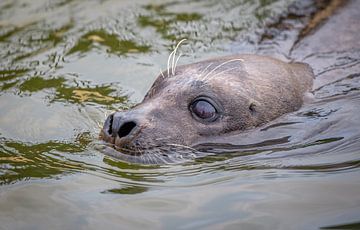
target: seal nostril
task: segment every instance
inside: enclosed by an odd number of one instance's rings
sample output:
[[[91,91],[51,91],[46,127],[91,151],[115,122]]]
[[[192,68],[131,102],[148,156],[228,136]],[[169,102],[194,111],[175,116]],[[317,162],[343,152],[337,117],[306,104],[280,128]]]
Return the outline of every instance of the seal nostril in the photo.
[[[256,104],[255,103],[251,103],[249,107],[249,109],[252,115],[255,115],[257,111],[256,110]]]
[[[109,117],[109,125],[108,130],[107,130],[109,135],[112,135],[112,131],[113,121],[114,116],[112,113]]]
[[[132,121],[128,122],[127,122],[123,124],[120,128],[118,132],[119,137],[121,138],[126,136],[129,135],[130,132],[136,127],[136,123]]]

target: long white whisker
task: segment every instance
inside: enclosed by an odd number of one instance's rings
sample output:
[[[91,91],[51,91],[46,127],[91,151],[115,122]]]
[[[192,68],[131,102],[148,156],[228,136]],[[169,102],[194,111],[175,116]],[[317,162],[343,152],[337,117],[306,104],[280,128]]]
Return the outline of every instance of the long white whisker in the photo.
[[[234,68],[230,68],[217,73],[213,75],[208,77],[206,80],[208,80],[208,79],[216,76],[229,71],[239,68],[240,67],[232,67]]]
[[[193,148],[185,145],[177,144],[167,144],[168,146],[181,147],[185,149],[190,149],[195,151],[197,150]]]
[[[201,71],[200,76],[202,76],[206,71],[213,63],[210,63],[206,68]]]
[[[164,137],[160,138],[157,138],[154,140],[158,141],[170,139],[170,137]]]
[[[172,58],[172,75],[174,75],[174,71],[175,59],[177,50],[182,42],[186,41],[188,39],[181,39],[183,40],[179,41],[175,48],[173,52],[174,52],[174,54]]]
[[[160,74],[161,74],[164,79],[165,77],[161,69],[160,70]]]
[[[245,60],[241,59],[232,59],[227,61],[226,61],[221,64],[220,64],[209,72],[209,73],[206,74],[202,80],[205,81],[208,76],[218,69],[224,65],[228,64],[228,63],[236,61],[240,61],[241,62]]]
[[[167,75],[169,78],[170,74],[170,62],[171,58],[174,53],[174,51],[172,51],[169,55],[167,63],[167,73],[168,73]]]
[[[139,155],[141,162],[144,162],[144,155],[142,154]]]
[[[163,162],[164,163],[165,163],[164,159],[162,159],[159,153],[155,153],[154,155],[154,159],[155,158],[157,163]]]
[[[148,161],[148,165],[149,165],[153,164],[151,162],[151,155],[150,154],[146,154],[146,157]]]
[[[177,64],[180,58],[183,54],[181,52],[177,59],[175,63],[174,70],[174,74],[176,71]]]
[[[154,164],[158,164],[158,162],[157,158],[156,153],[152,153],[152,158],[154,162],[152,163]]]
[[[157,164],[158,162],[155,156],[156,155],[152,155],[153,164]]]

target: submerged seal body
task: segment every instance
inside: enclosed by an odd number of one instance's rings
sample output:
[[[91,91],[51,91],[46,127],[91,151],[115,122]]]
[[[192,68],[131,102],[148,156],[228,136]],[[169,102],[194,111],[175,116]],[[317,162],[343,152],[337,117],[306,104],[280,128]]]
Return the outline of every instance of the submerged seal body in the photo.
[[[283,114],[299,109],[303,102],[303,94],[312,86],[313,74],[312,70],[307,64],[299,63],[288,63],[269,57],[254,55],[237,55],[211,59],[170,69],[161,74],[156,80],[142,102],[128,111],[119,111],[112,114],[107,118],[99,137],[114,147],[117,153],[111,155],[127,156],[127,160],[143,163],[147,162],[154,163],[167,162],[166,158],[171,156],[173,146],[184,149],[191,148],[194,144],[211,136],[218,136],[241,131],[259,126],[276,118]]]

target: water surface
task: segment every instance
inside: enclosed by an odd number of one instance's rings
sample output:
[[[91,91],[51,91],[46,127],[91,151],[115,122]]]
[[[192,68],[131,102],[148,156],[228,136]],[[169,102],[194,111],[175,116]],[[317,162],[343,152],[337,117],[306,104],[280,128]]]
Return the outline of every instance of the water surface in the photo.
[[[355,15],[357,8],[354,0],[329,18],[322,27],[308,34],[306,25],[313,21],[317,12],[329,12],[330,7],[310,1],[247,1],[243,0],[225,1],[80,1],[1,1],[0,9],[0,229],[240,229],[279,229],[360,228],[360,118],[360,77],[358,40],[345,36],[355,24],[351,21],[340,27],[335,23],[358,19],[347,15]],[[179,63],[184,64],[210,57],[245,52],[271,55],[286,60],[305,61],[312,66],[317,77],[311,97],[301,109],[256,129],[197,146],[203,151],[215,154],[173,165],[151,166],[131,164],[105,156],[99,149],[98,133],[106,115],[116,109],[126,109],[141,101],[161,69],[166,69],[168,55],[181,38],[189,39],[181,48],[183,55]],[[335,45],[324,42],[335,29],[340,30],[347,42]]]

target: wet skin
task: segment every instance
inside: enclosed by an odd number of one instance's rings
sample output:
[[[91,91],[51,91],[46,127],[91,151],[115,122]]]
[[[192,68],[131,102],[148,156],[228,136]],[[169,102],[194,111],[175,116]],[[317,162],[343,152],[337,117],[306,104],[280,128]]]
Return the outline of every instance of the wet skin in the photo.
[[[255,55],[240,55],[221,57],[187,65],[179,66],[163,73],[159,76],[141,103],[127,111],[118,111],[108,116],[99,137],[118,150],[118,155],[124,154],[136,157],[150,154],[159,158],[165,158],[171,153],[170,148],[175,146],[179,149],[189,149],[209,137],[224,135],[235,132],[239,132],[262,125],[284,114],[299,109],[303,102],[303,95],[312,86],[313,74],[311,69],[308,65],[301,63],[286,63],[273,58]]]

